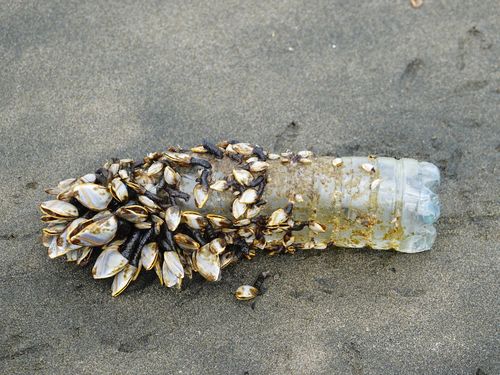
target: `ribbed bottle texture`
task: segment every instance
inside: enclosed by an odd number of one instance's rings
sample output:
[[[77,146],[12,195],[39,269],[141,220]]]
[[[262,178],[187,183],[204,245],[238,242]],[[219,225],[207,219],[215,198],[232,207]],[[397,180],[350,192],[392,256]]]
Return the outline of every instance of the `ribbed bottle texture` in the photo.
[[[385,157],[344,157],[340,158],[326,157],[316,157],[310,165],[293,164],[270,161],[268,172],[269,179],[263,197],[267,203],[264,207],[263,213],[270,214],[275,210],[285,205],[298,194],[302,199],[294,203],[293,220],[306,221],[314,220],[327,226],[325,233],[315,233],[306,227],[302,230],[294,233],[295,239],[302,242],[317,241],[332,243],[337,246],[357,248],[366,247],[377,249],[394,249],[399,251],[412,253],[430,249],[436,237],[436,231],[433,225],[440,215],[440,208],[437,193],[440,177],[438,168],[432,164],[411,159],[397,159]],[[235,196],[229,191],[212,194],[203,211],[220,213],[230,215],[231,203]],[[221,178],[230,174],[234,165],[226,160],[214,165],[214,177]],[[196,176],[185,179],[184,190],[189,191],[194,185]],[[194,202],[188,202],[186,209],[194,206]]]

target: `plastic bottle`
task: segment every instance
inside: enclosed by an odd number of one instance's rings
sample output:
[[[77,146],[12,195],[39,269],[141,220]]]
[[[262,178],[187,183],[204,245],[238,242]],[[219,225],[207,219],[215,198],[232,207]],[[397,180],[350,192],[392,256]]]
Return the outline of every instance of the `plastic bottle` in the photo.
[[[316,157],[309,166],[298,163],[283,163],[278,160],[269,160],[268,180],[263,197],[267,202],[264,213],[269,214],[278,208],[286,206],[290,199],[295,200],[293,215],[294,220],[314,220],[327,226],[325,233],[315,233],[306,227],[302,230],[294,233],[295,240],[303,242],[314,241],[332,244],[336,246],[353,248],[368,247],[375,249],[392,249],[403,252],[413,253],[431,249],[436,236],[436,231],[433,225],[439,217],[440,209],[437,191],[440,181],[439,169],[433,164],[412,159],[397,159],[385,157]],[[201,211],[229,214],[234,195],[229,191],[213,194]],[[225,160],[214,166],[214,177],[229,175],[234,164]],[[191,192],[195,182],[195,175],[184,179],[182,190]],[[184,208],[194,210],[194,203],[191,199]]]

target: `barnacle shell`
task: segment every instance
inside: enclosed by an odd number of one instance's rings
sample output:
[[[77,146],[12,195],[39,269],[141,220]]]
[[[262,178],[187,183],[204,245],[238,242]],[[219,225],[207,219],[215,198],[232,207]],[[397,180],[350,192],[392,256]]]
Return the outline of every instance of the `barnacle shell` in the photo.
[[[162,275],[163,281],[166,287],[171,287],[175,286],[180,287],[182,280],[184,276],[184,270],[181,263],[178,254],[175,252],[171,251],[164,253],[164,260],[162,268]]]
[[[259,158],[255,156],[250,156],[252,157],[247,157],[245,160],[247,164],[251,164],[259,160]]]
[[[177,277],[168,267],[166,262],[164,260],[162,268],[162,276],[163,282],[165,286],[170,288],[172,287],[180,284],[180,278]]]
[[[232,145],[232,149],[236,152],[242,155],[250,155],[253,153],[254,147],[251,145],[247,143],[237,143]]]
[[[85,175],[79,178],[83,182],[90,183],[94,183],[96,180],[96,176],[94,173],[90,173]]]
[[[205,204],[207,201],[209,196],[209,192],[207,188],[200,184],[198,184],[194,187],[193,192],[193,194],[195,202],[197,208],[202,208]]]
[[[275,153],[269,153],[267,156],[269,160],[276,160],[280,159],[280,155]]]
[[[118,209],[115,213],[117,216],[133,223],[138,223],[144,221],[148,217],[149,213],[147,209],[140,205],[126,205],[128,206],[123,206]]]
[[[191,156],[187,154],[168,151],[167,151],[163,153],[167,158],[169,160],[176,163],[183,165],[187,165],[189,164],[191,160]]]
[[[320,241],[316,242],[315,240],[314,244],[314,248],[320,250],[326,249],[328,247],[328,243],[325,241]]]
[[[206,215],[207,220],[208,219],[212,226],[216,228],[226,228],[231,226],[232,224],[231,220],[221,215],[211,214]]]
[[[340,158],[336,158],[332,160],[332,163],[334,167],[338,167],[342,166],[343,162],[344,161]]]
[[[146,207],[152,210],[156,210],[160,208],[155,202],[148,197],[144,195],[139,195],[138,199],[141,204]]]
[[[154,162],[148,169],[147,172],[146,172],[148,176],[154,176],[162,172],[164,166],[163,163],[156,161],[158,162]]]
[[[197,230],[204,228],[206,226],[206,222],[204,216],[194,211],[183,211],[182,214],[182,220],[190,227]]]
[[[66,253],[66,258],[67,262],[76,262],[78,258],[78,249],[74,249],[76,250],[71,250]]]
[[[239,287],[238,288],[235,293],[235,297],[239,300],[250,300],[254,298],[258,295],[258,289],[252,286],[248,285],[243,285]]]
[[[190,148],[191,152],[198,153],[206,153],[208,152],[203,145],[200,145],[193,147],[191,149]]]
[[[210,185],[210,189],[221,192],[228,189],[228,186],[227,181],[223,180],[219,180]]]
[[[143,187],[149,186],[153,185],[156,181],[155,177],[153,176],[148,175],[146,171],[142,170],[136,170],[134,173],[134,179],[135,183]],[[129,183],[131,182],[127,182],[127,183],[131,188],[135,187]],[[137,190],[135,190],[139,193],[141,192]]]
[[[115,275],[119,272],[128,264],[128,260],[120,254],[116,247],[110,247],[110,248],[103,250],[99,255],[96,261],[92,270],[92,274],[94,279],[101,279],[111,277]]]
[[[112,195],[116,200],[120,202],[124,202],[128,200],[128,190],[126,185],[121,179],[117,177],[112,180],[110,184],[110,191]]]
[[[113,281],[111,291],[112,289],[112,296],[115,297],[122,293],[126,289],[133,279],[137,271],[137,267],[127,264],[120,272],[116,274]]]
[[[40,206],[40,210],[45,214],[51,217],[59,219],[72,219],[78,217],[79,213],[77,208],[73,205],[69,203],[63,201],[57,200],[48,200],[50,201],[43,202]]]
[[[376,179],[371,182],[370,187],[371,190],[375,190],[379,185],[381,181],[381,179]]]
[[[69,246],[65,240],[62,240],[63,237],[57,236],[59,237],[53,237],[50,242],[48,248],[48,254],[49,258],[53,259],[61,256],[72,250]]]
[[[48,248],[50,245],[53,239],[53,238],[57,237],[57,234],[48,234],[44,232],[42,232],[41,240],[43,246]]]
[[[169,230],[173,232],[174,231],[176,230],[181,221],[181,212],[179,207],[177,206],[170,206],[165,212],[165,221]]]
[[[50,236],[56,235],[61,233],[65,230],[67,226],[66,223],[62,223],[58,224],[50,224],[45,228],[42,229],[42,233],[43,233]]]
[[[139,222],[134,224],[134,227],[141,230],[148,229],[152,228],[152,223],[150,222]]]
[[[93,248],[91,247],[83,247],[77,250],[79,255],[78,256],[77,263],[78,265],[82,265],[87,262],[88,262],[93,251]]]
[[[361,168],[367,172],[371,172],[369,173],[375,172],[375,168],[372,164],[368,163],[365,163],[361,165]]]
[[[111,241],[115,235],[118,223],[116,218],[113,214],[96,220],[90,220],[83,223],[78,231],[74,230],[71,235],[70,239],[71,243],[86,246],[101,246]]]
[[[304,151],[300,151],[296,154],[302,158],[308,158],[313,156],[313,152],[308,150],[302,150]]]
[[[233,175],[237,182],[241,184],[242,185],[249,185],[253,178],[252,174],[248,171],[240,168],[236,168],[234,169],[233,170]]]
[[[241,203],[248,204],[252,204],[256,202],[258,197],[258,194],[256,190],[252,188],[248,188],[250,189],[245,190],[239,198],[239,200]]]
[[[157,257],[157,259],[154,265],[154,269],[157,276],[161,285],[165,284],[164,283],[163,277],[162,266],[160,261],[160,257]]]
[[[246,218],[251,219],[259,215],[262,210],[262,206],[253,205],[249,207],[248,208],[246,212]]]
[[[77,249],[81,247],[80,245],[69,243],[67,239],[68,229],[67,229],[58,236],[54,236],[52,240],[50,241],[48,251],[48,256],[51,258],[55,258],[64,255],[69,251]],[[79,218],[75,220],[80,220]]]
[[[230,252],[226,252],[220,256],[220,268],[223,269],[232,264],[237,262],[238,260],[237,256],[234,253]]]
[[[164,261],[169,269],[175,276],[179,278],[183,278],[184,276],[184,270],[179,257],[178,253],[174,251],[168,251],[164,253]]]
[[[181,177],[179,173],[169,166],[166,166],[164,170],[164,178],[167,184],[172,186],[176,186],[180,183],[181,179]]]
[[[318,222],[314,221],[311,221],[308,226],[310,230],[316,233],[322,233],[326,231],[326,226]]]
[[[92,183],[85,183],[77,185],[73,188],[76,194],[76,198],[80,201],[81,204],[92,210],[99,211],[106,209],[108,205],[112,199],[112,196],[105,187]]]
[[[151,270],[154,266],[159,254],[158,246],[156,242],[151,242],[149,243],[148,243],[142,248],[141,253],[141,263],[146,270]]]
[[[217,255],[219,255],[225,251],[226,245],[226,241],[222,238],[217,238],[213,240],[212,240],[209,245],[209,248],[211,252]]]
[[[59,182],[57,186],[58,187],[46,189],[45,191],[47,194],[54,195],[58,195],[67,191],[68,191],[77,180],[76,178],[70,178]]]
[[[206,244],[196,253],[195,258],[196,267],[198,271],[203,277],[209,281],[214,281],[218,280],[220,273],[220,260],[218,255],[214,254],[210,251],[210,245]]]
[[[269,163],[261,161],[255,161],[250,164],[250,171],[253,172],[261,172],[267,170],[269,166]]]
[[[247,206],[246,204],[241,202],[237,197],[233,202],[232,207],[232,213],[235,219],[237,219],[244,215],[247,208]]]
[[[76,234],[83,224],[84,223],[88,223],[92,222],[88,219],[86,219],[81,217],[72,221],[67,227],[65,231],[66,236],[66,240],[70,243],[72,243],[71,241],[71,237],[75,234]]]
[[[199,249],[200,246],[201,245],[189,236],[182,233],[178,233],[174,235],[174,240],[177,244],[180,247],[184,250],[190,251],[194,251]]]
[[[113,177],[118,174],[119,168],[120,168],[119,163],[113,163],[109,166],[108,171],[110,173],[111,177]]]
[[[269,226],[275,226],[279,225],[283,223],[287,220],[288,217],[284,209],[281,208],[276,210],[271,214],[267,224]]]

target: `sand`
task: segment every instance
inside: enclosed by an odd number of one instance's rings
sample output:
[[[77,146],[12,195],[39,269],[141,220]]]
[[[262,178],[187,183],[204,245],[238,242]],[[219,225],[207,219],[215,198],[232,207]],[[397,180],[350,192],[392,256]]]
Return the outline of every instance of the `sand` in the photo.
[[[497,1],[427,1],[417,10],[407,1],[327,1],[207,2],[142,1],[138,2],[0,1],[0,234],[0,373],[10,374],[500,374],[498,324],[500,128],[499,17]],[[429,252],[414,255],[368,250],[331,249],[290,256],[264,257],[229,268],[216,285],[198,281],[179,294],[159,286],[152,277],[142,278],[117,299],[110,297],[110,281],[93,281],[90,270],[48,258],[38,239],[41,227],[37,204],[47,198],[43,190],[60,180],[92,171],[110,157],[138,157],[171,144],[192,145],[203,139],[237,138],[277,151],[310,149],[319,154],[410,157],[435,163],[442,170],[442,211],[435,247]],[[273,274],[265,283],[266,291],[253,306],[235,300],[232,294],[240,284],[251,283],[262,270]]]

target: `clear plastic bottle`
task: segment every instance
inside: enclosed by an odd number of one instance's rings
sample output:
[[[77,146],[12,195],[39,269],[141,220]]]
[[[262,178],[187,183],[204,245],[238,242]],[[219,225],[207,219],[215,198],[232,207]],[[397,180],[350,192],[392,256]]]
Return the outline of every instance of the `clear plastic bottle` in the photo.
[[[322,233],[315,233],[307,228],[293,234],[296,241],[306,242],[311,240],[331,243],[337,246],[357,248],[366,247],[377,249],[392,249],[403,252],[413,253],[431,249],[436,236],[436,231],[433,225],[439,217],[440,209],[437,191],[440,181],[439,169],[433,164],[412,159],[397,159],[385,157],[316,157],[310,165],[282,163],[278,160],[270,162],[268,172],[269,180],[266,186],[263,197],[267,202],[264,213],[269,214],[278,208],[286,206],[289,200],[298,194],[303,198],[296,201],[293,213],[294,220],[314,220],[326,225],[326,231]],[[230,215],[231,203],[234,197],[230,191],[212,194],[202,211],[209,212],[217,212]],[[214,178],[227,176],[234,167],[233,163],[223,160],[214,165]],[[195,175],[183,180],[183,191],[191,191],[195,183]],[[194,208],[194,201],[188,201],[184,209]]]

